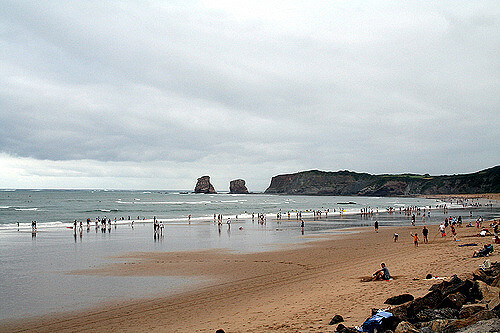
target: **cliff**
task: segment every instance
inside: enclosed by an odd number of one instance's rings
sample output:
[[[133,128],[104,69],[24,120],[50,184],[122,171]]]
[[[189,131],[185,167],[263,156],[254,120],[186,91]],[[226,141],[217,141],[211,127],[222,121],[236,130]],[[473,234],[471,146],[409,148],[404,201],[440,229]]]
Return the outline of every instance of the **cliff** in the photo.
[[[388,175],[374,175],[366,173],[359,173],[348,171],[329,172],[314,170],[276,176],[272,178],[270,186],[266,189],[265,193],[274,194],[313,195],[338,195],[381,196],[404,196],[438,194],[465,194],[488,193],[500,193],[500,165],[474,173],[468,174],[435,176],[410,174]]]

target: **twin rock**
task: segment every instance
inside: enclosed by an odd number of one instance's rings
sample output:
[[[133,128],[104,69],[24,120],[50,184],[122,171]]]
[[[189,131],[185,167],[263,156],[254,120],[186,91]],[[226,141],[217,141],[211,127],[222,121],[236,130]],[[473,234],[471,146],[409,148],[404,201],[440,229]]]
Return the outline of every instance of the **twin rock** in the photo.
[[[194,190],[194,193],[215,194],[217,193],[214,188],[210,181],[210,176],[203,176],[197,179],[197,183]],[[248,190],[245,184],[245,180],[241,179],[238,179],[230,181],[229,194],[249,194]]]

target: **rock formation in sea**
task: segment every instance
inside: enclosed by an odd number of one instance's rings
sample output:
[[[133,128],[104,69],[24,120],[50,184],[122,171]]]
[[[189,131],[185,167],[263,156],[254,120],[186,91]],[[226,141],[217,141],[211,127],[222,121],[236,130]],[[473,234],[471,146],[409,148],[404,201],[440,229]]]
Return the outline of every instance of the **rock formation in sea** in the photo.
[[[210,182],[210,176],[203,176],[197,179],[197,183],[194,190],[195,193],[214,194],[217,193],[214,188],[212,184]]]
[[[346,171],[329,172],[314,170],[276,176],[272,178],[270,186],[266,189],[265,193],[276,194],[319,195],[333,195],[388,196],[400,196],[446,194],[500,193],[500,165],[495,167],[469,174],[435,176],[411,174],[392,174],[376,175]]]
[[[241,179],[238,179],[230,181],[229,193],[232,194],[247,194],[249,193],[247,188],[245,184],[245,180]]]

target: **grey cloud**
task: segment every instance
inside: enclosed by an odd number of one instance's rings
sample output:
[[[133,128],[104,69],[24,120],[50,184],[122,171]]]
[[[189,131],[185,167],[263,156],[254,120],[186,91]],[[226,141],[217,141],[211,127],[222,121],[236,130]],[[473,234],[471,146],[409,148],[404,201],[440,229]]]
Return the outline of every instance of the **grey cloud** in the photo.
[[[499,123],[498,10],[495,2],[422,4],[414,2],[386,5],[378,3],[326,4],[309,4],[306,10],[299,10],[300,2],[287,4],[287,8],[271,8],[266,12],[239,10],[233,1],[224,7],[210,7],[201,3],[188,6],[141,1],[92,3],[59,1],[42,2],[4,1],[0,18],[0,151],[14,156],[53,161],[114,161],[118,171],[120,163],[163,162],[164,171],[185,168],[231,174],[243,169],[255,179],[260,172],[266,178],[273,172],[295,171],[303,168],[344,169],[372,172],[468,172],[499,163],[499,130],[490,124]]]

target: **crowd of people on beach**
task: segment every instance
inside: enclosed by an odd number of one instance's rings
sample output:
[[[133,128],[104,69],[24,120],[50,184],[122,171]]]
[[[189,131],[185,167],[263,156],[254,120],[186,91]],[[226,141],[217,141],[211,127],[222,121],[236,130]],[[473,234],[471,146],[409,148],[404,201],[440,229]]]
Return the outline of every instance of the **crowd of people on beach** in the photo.
[[[429,242],[429,230],[426,225],[431,224],[431,211],[440,209],[445,215],[444,221],[438,226],[441,237],[446,237],[448,232],[453,239],[457,241],[457,228],[462,227],[463,221],[462,216],[448,216],[449,203],[455,203],[450,201],[432,206],[421,207],[417,206],[386,207],[384,213],[393,214],[398,212],[408,218],[412,227],[420,222],[423,227],[421,231],[422,238],[415,232],[410,233],[414,246],[418,247],[421,241],[425,244]],[[294,219],[298,221],[297,227],[304,233],[305,225],[304,216],[312,220],[328,219],[330,213],[342,217],[347,211],[342,208],[331,209],[321,207],[321,209],[290,210],[284,212],[280,209],[275,213],[276,221],[278,228],[283,219],[290,220]],[[152,222],[145,217],[130,218],[132,216],[111,219],[106,216],[93,219],[86,218],[86,229],[88,233],[94,223],[96,232],[111,233],[112,225],[116,229],[117,225],[124,221],[134,228],[134,222]],[[475,227],[479,229],[478,236],[484,237],[495,235],[495,243],[500,243],[498,236],[499,227],[497,224],[493,225],[493,233],[487,228],[482,226],[484,219],[480,216],[473,222],[472,217],[472,210],[470,210],[467,227]],[[273,213],[266,212],[252,213],[245,212],[245,218],[264,226],[269,218]],[[165,222],[153,215],[152,221],[155,239],[164,235]],[[362,218],[372,219],[379,214],[379,207],[366,206],[360,209],[359,213]],[[72,228],[75,235],[79,232],[81,236],[85,227],[83,221],[74,220]],[[480,207],[481,203],[466,199],[456,200],[456,204],[463,204],[469,207]],[[225,218],[222,213],[214,213],[213,220],[220,230]],[[229,231],[233,222],[239,222],[238,215],[232,215],[224,221]],[[393,233],[393,241],[398,242],[400,238],[398,233]],[[378,218],[375,222],[375,231],[378,232],[380,226]],[[36,233],[36,221],[32,221],[32,231]],[[191,213],[187,217],[187,222],[191,224]],[[241,231],[243,226],[238,226]]]

